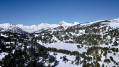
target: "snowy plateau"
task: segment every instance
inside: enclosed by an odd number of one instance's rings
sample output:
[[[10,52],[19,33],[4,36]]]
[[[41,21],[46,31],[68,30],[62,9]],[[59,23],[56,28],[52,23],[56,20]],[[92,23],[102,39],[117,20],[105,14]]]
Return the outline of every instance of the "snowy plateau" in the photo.
[[[64,21],[59,22],[61,23],[55,24],[42,23],[38,25],[34,25],[28,26],[21,24],[14,25],[9,23],[0,23],[0,67],[119,67],[119,18],[114,18],[116,19],[101,20],[92,22],[84,23],[75,22],[73,23],[68,23]]]

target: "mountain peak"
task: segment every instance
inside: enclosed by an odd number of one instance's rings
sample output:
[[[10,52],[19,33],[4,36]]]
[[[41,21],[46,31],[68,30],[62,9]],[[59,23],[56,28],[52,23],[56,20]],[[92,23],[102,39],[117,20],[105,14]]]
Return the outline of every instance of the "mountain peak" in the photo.
[[[68,23],[64,21],[60,21],[62,22],[57,23],[62,26],[63,25]]]
[[[71,26],[79,24],[79,22],[68,23],[64,21],[62,21],[58,23],[60,26]]]

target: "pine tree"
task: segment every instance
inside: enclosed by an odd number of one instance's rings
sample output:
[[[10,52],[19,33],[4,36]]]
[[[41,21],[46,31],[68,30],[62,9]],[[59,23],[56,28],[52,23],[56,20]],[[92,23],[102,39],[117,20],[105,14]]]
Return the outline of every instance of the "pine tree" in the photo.
[[[114,45],[114,46],[118,46],[118,44],[115,40]]]

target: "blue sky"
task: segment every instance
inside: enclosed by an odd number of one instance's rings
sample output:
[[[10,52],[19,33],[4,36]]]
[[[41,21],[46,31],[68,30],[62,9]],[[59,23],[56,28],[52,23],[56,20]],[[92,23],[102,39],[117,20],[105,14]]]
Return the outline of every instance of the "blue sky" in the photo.
[[[115,18],[119,18],[119,0],[0,0],[0,22],[2,23],[6,23],[19,24],[30,25],[44,23],[55,24],[61,21],[72,22],[76,22],[74,21],[81,22],[81,23],[88,22],[97,20],[108,19]]]

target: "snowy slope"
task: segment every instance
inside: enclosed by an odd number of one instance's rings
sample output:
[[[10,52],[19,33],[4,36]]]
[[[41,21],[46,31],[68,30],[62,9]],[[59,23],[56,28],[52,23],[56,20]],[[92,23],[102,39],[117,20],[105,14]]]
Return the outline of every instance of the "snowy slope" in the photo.
[[[102,24],[106,24],[106,25],[111,27],[114,28],[119,28],[119,18],[117,18],[108,20],[110,22],[106,22],[108,21],[102,23]],[[95,21],[87,23],[80,24],[83,26],[88,26],[95,23],[104,21],[106,20],[98,20],[100,21]]]
[[[66,21],[61,21],[61,23],[60,21],[58,25],[65,27],[69,26],[73,26],[79,24],[78,22],[70,23],[64,22]]]
[[[75,61],[75,57],[77,56],[64,54],[60,53],[57,53],[57,55],[54,55],[59,62],[57,66],[55,67],[82,67],[82,64],[76,65],[74,62],[72,65],[72,61]],[[61,60],[61,57],[66,56],[66,58],[70,61],[64,62],[62,58]],[[53,55],[53,52],[50,52],[51,55]]]
[[[104,20],[97,20],[99,21],[96,21],[85,23],[80,24],[83,26],[88,26],[95,23],[102,21]]]
[[[4,52],[0,53],[0,61],[2,61],[2,59],[6,56],[4,55],[9,55],[7,54],[9,53]]]
[[[114,19],[110,20],[111,22],[110,21],[109,26],[115,28],[119,28],[119,18]]]
[[[3,31],[10,29],[10,30],[15,28],[15,26],[11,24],[7,23],[1,23],[0,26],[0,30]]]
[[[35,25],[27,26],[20,24],[19,24],[15,26],[18,27],[27,32],[32,33],[38,31],[42,29],[46,30],[46,29],[58,27],[60,25],[52,24],[42,23],[38,25]]]
[[[50,43],[52,44],[43,45],[46,47],[50,47],[58,49],[62,49],[72,51],[77,51],[81,53],[84,52],[88,51],[87,50],[85,47],[88,47],[84,45],[85,46],[83,48],[79,48],[76,46],[81,44],[77,44],[65,43]]]
[[[21,30],[21,28],[20,28],[15,25],[8,23],[0,23],[0,32],[10,32],[19,33],[23,33],[25,31]]]

